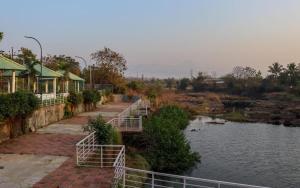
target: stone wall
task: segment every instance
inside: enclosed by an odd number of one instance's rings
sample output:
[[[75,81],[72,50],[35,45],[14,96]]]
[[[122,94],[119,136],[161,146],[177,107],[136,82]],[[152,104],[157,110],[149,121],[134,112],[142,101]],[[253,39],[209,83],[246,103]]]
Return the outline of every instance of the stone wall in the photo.
[[[0,125],[0,143],[4,141],[9,139],[10,137],[10,127],[8,123],[6,122],[1,122]]]
[[[26,121],[27,126],[27,130],[24,131],[27,132],[35,132],[36,130],[45,126],[63,119],[64,118],[65,110],[65,104],[56,104],[58,105],[49,106],[37,109],[37,110],[33,112],[33,113]],[[0,122],[0,143],[4,141],[9,139],[10,137],[15,137],[23,134],[22,126],[21,120],[16,120],[12,122],[7,121],[3,122]],[[87,111],[89,111],[93,110],[93,109],[92,105],[88,106],[84,105],[85,104],[80,104],[74,109],[74,113],[77,114]],[[101,100],[97,104],[98,109],[103,104],[109,101],[110,99],[106,97],[102,97]],[[122,95],[114,95],[114,100],[117,101],[122,101]],[[12,132],[12,135],[9,134]]]
[[[53,123],[63,119],[64,115],[64,110],[65,104],[59,104],[57,105],[49,106],[41,108],[40,108],[34,112],[30,118],[28,118],[27,122],[28,128],[29,126],[30,131],[34,132],[37,129],[45,126],[51,123]]]

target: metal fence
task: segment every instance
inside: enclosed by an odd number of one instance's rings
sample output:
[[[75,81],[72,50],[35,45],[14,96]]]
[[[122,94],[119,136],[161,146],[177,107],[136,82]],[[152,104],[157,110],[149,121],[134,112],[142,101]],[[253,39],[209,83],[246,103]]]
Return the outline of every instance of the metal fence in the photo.
[[[42,107],[50,106],[58,104],[62,104],[66,102],[67,98],[66,94],[62,93],[58,94],[55,94],[57,95],[51,94],[52,95],[48,94],[47,95],[45,94],[42,95],[42,98],[39,99],[39,106]],[[40,97],[39,95],[38,97]]]
[[[138,116],[140,117],[122,117],[114,118],[107,122],[107,123],[112,125],[112,126],[117,128],[118,130],[123,131],[142,131],[142,116]]]
[[[123,183],[121,187],[136,188],[193,188],[268,188],[266,187],[258,186],[243,184],[227,182],[198,178],[185,176],[181,176],[150,171],[143,170],[130,168],[125,167],[124,173],[124,178]]]
[[[125,184],[125,147],[123,147],[120,151],[113,165],[114,169],[114,175],[112,185],[112,187],[116,187],[116,188],[120,187]]]
[[[121,151],[125,150],[123,145],[101,145],[97,143],[95,132],[93,132],[76,144],[76,148],[77,164],[79,166],[100,167],[102,168],[105,167],[114,167],[115,162],[119,156]],[[120,163],[117,164],[120,165]]]
[[[118,118],[122,118],[132,116],[132,115],[136,115],[147,116],[148,114],[148,110],[149,106],[147,102],[143,101],[142,99],[139,99],[136,101],[128,107],[125,110],[118,114]]]

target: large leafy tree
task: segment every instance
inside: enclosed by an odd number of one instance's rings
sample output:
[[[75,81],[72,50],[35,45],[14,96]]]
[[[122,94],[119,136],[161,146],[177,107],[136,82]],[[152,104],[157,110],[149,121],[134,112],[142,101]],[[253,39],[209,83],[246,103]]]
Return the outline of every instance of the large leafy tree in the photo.
[[[288,75],[290,86],[292,86],[290,87],[295,86],[298,76],[298,71],[299,71],[296,64],[295,63],[291,63],[289,64],[288,64],[286,69],[285,70],[287,77]]]
[[[96,61],[96,69],[92,72],[96,72],[96,74],[93,74],[93,78],[95,83],[104,84],[112,84],[118,91],[123,90],[124,86],[125,86],[124,71],[127,70],[127,62],[123,56],[119,53],[112,50],[110,48],[104,47],[104,49],[91,54],[91,58]]]
[[[80,70],[79,62],[78,62],[73,58],[69,56],[61,55],[55,55],[53,56],[48,56],[44,58],[44,62],[45,66],[53,70],[64,70],[66,74],[69,72],[71,72],[77,75],[80,75],[81,71]]]
[[[15,60],[20,63],[25,65],[27,70],[21,72],[21,75],[26,76],[27,76],[28,80],[27,81],[27,88],[29,91],[31,86],[31,82],[32,80],[35,85],[36,81],[36,76],[39,74],[37,70],[34,68],[36,64],[40,63],[39,62],[36,58],[36,55],[32,53],[33,52],[29,49],[25,48],[21,48],[21,52]]]
[[[268,72],[271,73],[271,76],[276,79],[278,79],[283,70],[284,70],[282,65],[277,62],[276,62],[272,64],[272,66],[267,67],[269,68]]]

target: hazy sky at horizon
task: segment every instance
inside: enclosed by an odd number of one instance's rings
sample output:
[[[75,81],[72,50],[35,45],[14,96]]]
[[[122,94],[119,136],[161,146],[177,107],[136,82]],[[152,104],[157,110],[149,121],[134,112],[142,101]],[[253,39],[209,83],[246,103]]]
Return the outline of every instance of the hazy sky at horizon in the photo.
[[[31,35],[38,38],[42,43],[44,50],[44,54],[64,54],[72,56],[78,55],[88,59],[91,53],[106,46],[123,54],[127,60],[129,69],[126,74],[132,76],[143,74],[147,77],[157,76],[162,77],[180,77],[189,76],[192,69],[194,74],[199,71],[210,73],[215,72],[219,75],[223,75],[231,71],[234,66],[240,65],[253,67],[266,73],[267,66],[277,61],[285,65],[291,62],[300,62],[300,0],[294,0],[147,0],[91,0],[81,1],[53,0],[49,1],[31,0],[22,1],[8,0],[1,2],[0,23],[0,31],[4,31],[5,37],[0,44],[0,49],[7,51],[12,47],[18,48],[22,46],[32,48],[35,53],[39,53],[38,47],[34,42],[23,37],[25,35]]]

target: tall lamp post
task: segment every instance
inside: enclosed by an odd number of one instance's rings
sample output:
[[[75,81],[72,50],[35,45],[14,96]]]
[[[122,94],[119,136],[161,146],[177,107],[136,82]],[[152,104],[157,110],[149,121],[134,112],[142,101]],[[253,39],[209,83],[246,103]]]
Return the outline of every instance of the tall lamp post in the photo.
[[[42,57],[42,46],[38,39],[35,38],[30,36],[24,36],[25,38],[32,39],[37,42],[40,48],[40,61],[41,65],[40,74],[40,79],[38,81],[41,79],[42,79],[43,66]],[[42,100],[42,96],[43,91],[42,93],[42,88],[40,90],[40,94],[41,96],[40,96]],[[40,83],[37,84],[39,85],[42,83],[38,84]]]
[[[76,56],[74,57],[81,59],[85,64],[86,69],[88,66],[87,65],[87,61],[85,60],[86,59],[80,56]],[[89,65],[89,74],[90,80],[89,78],[90,84],[90,86],[91,88],[92,80],[91,68]]]

